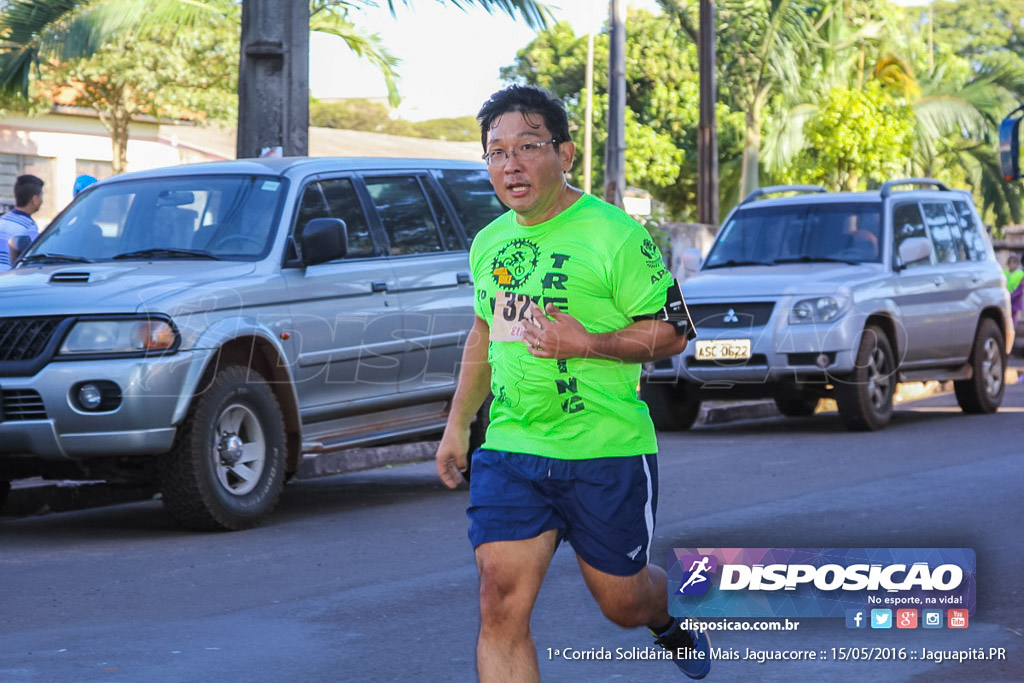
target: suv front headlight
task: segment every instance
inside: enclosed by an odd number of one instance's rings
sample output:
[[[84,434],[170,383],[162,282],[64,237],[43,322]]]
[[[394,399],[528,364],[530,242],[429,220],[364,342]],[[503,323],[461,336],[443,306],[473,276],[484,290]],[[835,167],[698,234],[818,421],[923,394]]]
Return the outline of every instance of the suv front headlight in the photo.
[[[849,304],[849,300],[841,297],[823,296],[798,301],[793,304],[789,317],[789,324],[830,322],[840,317],[846,310]]]
[[[169,321],[158,319],[85,319],[77,322],[67,335],[59,350],[58,355],[129,354],[161,353],[172,350],[177,344],[179,338]]]

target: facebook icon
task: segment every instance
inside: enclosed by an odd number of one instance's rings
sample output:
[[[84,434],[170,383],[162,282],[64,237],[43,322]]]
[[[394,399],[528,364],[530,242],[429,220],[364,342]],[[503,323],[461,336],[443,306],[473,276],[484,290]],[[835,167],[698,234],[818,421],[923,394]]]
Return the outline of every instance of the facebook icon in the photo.
[[[861,609],[846,609],[846,628],[856,628],[854,629],[866,628],[866,621],[865,610]]]

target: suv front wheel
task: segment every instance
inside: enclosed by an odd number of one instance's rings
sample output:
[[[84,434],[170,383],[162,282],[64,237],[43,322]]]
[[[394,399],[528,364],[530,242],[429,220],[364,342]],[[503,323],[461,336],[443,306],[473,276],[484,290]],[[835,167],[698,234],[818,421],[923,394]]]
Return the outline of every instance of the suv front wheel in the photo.
[[[659,431],[682,431],[690,429],[698,418],[701,402],[684,382],[672,383],[661,383],[641,382],[640,398],[647,403],[653,424]]]
[[[893,398],[897,381],[894,353],[886,335],[882,329],[874,325],[868,325],[862,334],[855,360],[854,370],[850,375],[837,382],[835,396],[840,417],[848,429],[858,431],[883,429],[890,421],[893,411]]]
[[[173,450],[158,460],[160,486],[165,507],[173,518],[183,527],[199,530],[239,530],[255,526],[272,512],[283,489],[285,460],[285,431],[282,413],[273,392],[263,377],[245,366],[233,365],[219,370],[206,388],[197,394],[181,427]]]
[[[957,401],[963,412],[970,414],[987,414],[995,412],[1001,404],[1005,388],[1005,377],[1006,359],[1004,339],[997,324],[990,319],[986,318],[980,322],[969,361],[973,372],[971,379],[954,382],[954,389]]]

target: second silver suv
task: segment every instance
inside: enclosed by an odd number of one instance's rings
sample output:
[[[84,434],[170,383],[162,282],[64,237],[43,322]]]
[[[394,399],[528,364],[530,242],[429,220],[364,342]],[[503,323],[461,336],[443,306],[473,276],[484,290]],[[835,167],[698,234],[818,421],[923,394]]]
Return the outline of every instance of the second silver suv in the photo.
[[[779,186],[754,191],[728,216],[702,265],[692,251],[685,258],[698,273],[684,282],[682,289],[700,335],[680,356],[649,369],[643,391],[659,429],[689,429],[703,399],[772,398],[785,416],[812,415],[820,398],[835,398],[843,422],[853,430],[878,430],[890,421],[897,382],[921,380],[953,380],[958,405],[968,413],[994,413],[1003,399],[1006,356],[1014,341],[1004,277],[969,194],[928,178],[887,182],[880,190],[856,193],[829,193],[817,186]],[[903,186],[923,186],[928,189],[896,190]],[[784,192],[795,196],[766,198]]]

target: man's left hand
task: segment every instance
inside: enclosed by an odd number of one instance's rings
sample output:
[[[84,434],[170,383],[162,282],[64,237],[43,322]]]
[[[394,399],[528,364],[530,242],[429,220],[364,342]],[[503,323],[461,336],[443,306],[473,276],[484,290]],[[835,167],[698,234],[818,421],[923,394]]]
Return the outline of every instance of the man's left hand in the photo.
[[[578,320],[557,308],[554,304],[548,303],[543,312],[535,303],[531,303],[530,308],[534,321],[526,323],[523,338],[532,356],[540,358],[559,359],[579,358],[588,356],[590,334]]]

